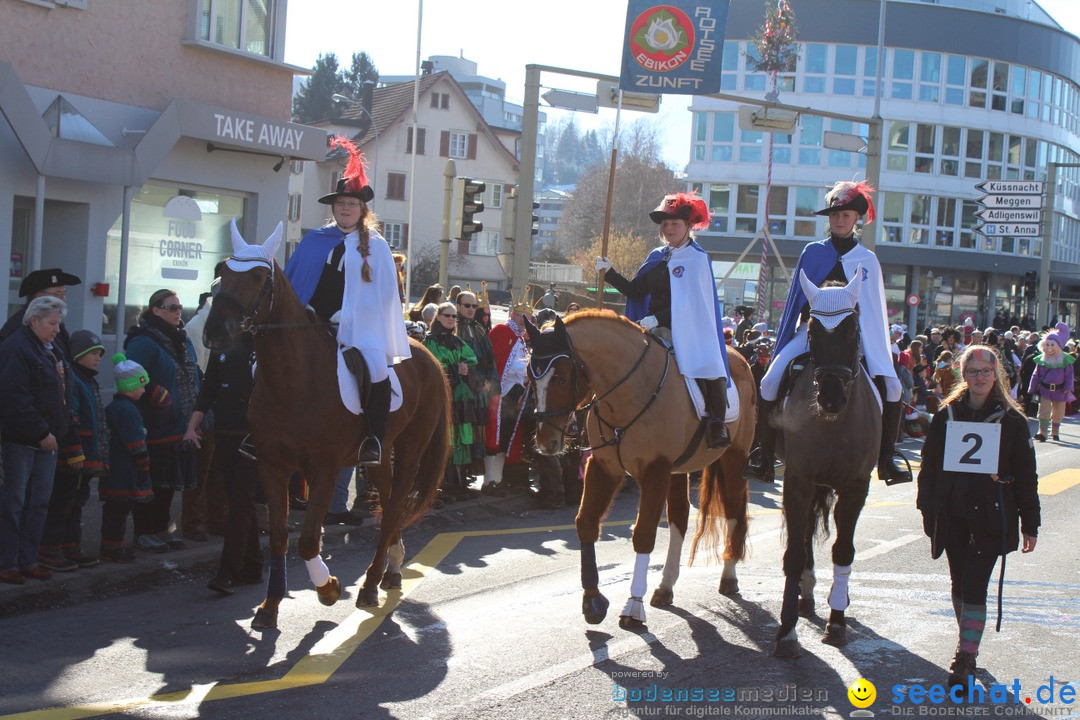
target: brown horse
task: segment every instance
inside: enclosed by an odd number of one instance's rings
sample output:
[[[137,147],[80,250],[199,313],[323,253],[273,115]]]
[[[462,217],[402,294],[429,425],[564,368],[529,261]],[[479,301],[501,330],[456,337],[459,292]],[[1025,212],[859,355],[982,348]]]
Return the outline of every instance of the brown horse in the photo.
[[[847,286],[827,284],[819,290],[800,270],[799,279],[811,307],[808,328],[810,363],[794,382],[781,413],[780,451],[785,463],[783,510],[788,542],[783,558],[785,589],[774,654],[785,658],[801,654],[795,628],[799,614],[813,615],[814,570],[813,541],[819,522],[828,532],[828,513],[835,499],[836,538],[832,547],[833,583],[828,597],[830,613],[823,642],[835,645],[846,644],[845,611],[849,604],[848,583],[855,551],[853,540],[856,524],[867,497],[871,470],[875,467],[880,441],[881,411],[866,373],[859,360],[860,339],[857,300],[862,278],[861,268]]]
[[[230,346],[239,331],[253,332],[257,369],[248,412],[249,425],[257,453],[259,477],[269,502],[271,562],[267,593],[252,622],[254,628],[276,628],[278,607],[287,590],[285,562],[288,545],[288,482],[294,472],[302,473],[310,487],[308,507],[297,547],[324,606],[337,602],[342,589],[320,558],[322,526],[340,469],[355,464],[360,443],[366,435],[365,416],[351,414],[342,403],[337,386],[337,344],[329,328],[303,307],[273,255],[277,242],[273,237],[261,246],[249,246],[234,232],[232,265],[241,269],[224,268],[204,333],[204,342],[216,351]],[[393,449],[393,461],[387,451],[380,465],[369,467],[369,477],[378,487],[382,510],[382,523],[378,546],[355,604],[359,607],[378,605],[380,581],[383,589],[400,588],[404,548],[400,531],[423,515],[436,496],[450,452],[449,390],[441,365],[422,345],[410,340],[411,358],[395,365],[404,397],[402,407],[390,414],[384,447]]]
[[[583,495],[576,522],[581,549],[583,613],[591,625],[603,621],[609,602],[599,591],[595,552],[602,518],[627,473],[635,478],[641,490],[632,539],[637,556],[630,598],[620,616],[621,627],[639,627],[645,623],[644,597],[649,555],[654,548],[657,528],[666,499],[670,541],[662,578],[650,601],[656,608],[671,605],[689,513],[689,472],[704,468],[700,494],[700,511],[691,556],[701,547],[720,553],[716,522],[722,512],[727,521],[721,593],[734,595],[738,590],[734,564],[744,556],[747,527],[748,488],[742,472],[753,438],[756,415],[756,394],[749,366],[738,353],[729,354],[730,376],[738,391],[741,414],[731,429],[732,445],[725,449],[709,449],[703,439],[704,425],[696,412],[673,355],[635,324],[608,311],[585,311],[573,314],[564,324],[560,318],[541,331],[527,324],[532,344],[530,371],[536,382],[537,404],[536,446],[544,455],[561,453],[571,416],[591,393],[586,426],[593,453],[586,466]]]

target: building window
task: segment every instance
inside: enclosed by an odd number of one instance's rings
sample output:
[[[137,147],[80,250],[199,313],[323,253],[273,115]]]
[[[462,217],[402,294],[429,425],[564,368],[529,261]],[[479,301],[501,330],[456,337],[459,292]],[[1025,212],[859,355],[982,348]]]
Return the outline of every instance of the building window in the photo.
[[[919,85],[919,101],[938,103],[940,92],[941,70],[941,54],[923,51],[921,55]]]
[[[743,79],[744,90],[766,90],[766,77],[765,73],[754,72],[755,64],[761,60],[760,54],[755,44],[751,42],[746,44],[744,53],[746,58],[746,73]]]
[[[760,185],[737,185],[737,195],[735,232],[755,234],[757,230],[758,200],[760,192]]]
[[[740,130],[740,162],[747,163],[758,163],[762,162],[762,148],[764,144],[764,132]]]
[[[896,243],[901,241],[900,234],[902,230],[905,195],[901,193],[889,192],[880,194],[880,201],[878,206],[880,210],[881,220],[885,229],[885,241]]]
[[[709,206],[711,218],[709,230],[719,232],[727,232],[728,230],[730,203],[730,187],[726,185],[712,185],[709,191]]]
[[[949,55],[947,61],[945,99],[946,104],[955,105],[963,105],[966,82],[966,66],[967,58],[963,56]]]
[[[729,162],[733,160],[733,150],[735,119],[735,114],[730,112],[713,113],[713,124],[712,143],[710,151],[710,162]]]
[[[735,42],[725,42],[722,57],[721,90],[733,91],[737,89],[737,85],[739,54],[739,45]]]
[[[426,128],[417,128],[416,136],[417,138],[417,155],[424,155],[426,142]],[[413,150],[413,128],[410,126],[406,128],[407,135],[406,142],[406,154],[411,154]]]
[[[989,71],[989,63],[986,59],[976,58],[972,60],[969,84],[969,99],[968,103],[970,107],[985,108],[987,95],[986,91]]]
[[[449,109],[449,93],[431,93],[430,107],[434,109]]]
[[[465,158],[467,151],[467,134],[462,132],[451,132],[450,137],[449,156],[452,158]]]
[[[934,240],[935,245],[941,247],[952,247],[954,243],[957,203],[956,198],[938,197],[937,202],[937,219]]]
[[[807,93],[825,93],[825,75],[827,67],[828,46],[823,44],[805,44],[805,58],[803,84],[803,91]]]
[[[500,182],[485,181],[486,188],[483,201],[486,209],[501,209],[502,205],[504,185]]]
[[[876,47],[864,47],[864,69],[863,73],[864,79],[863,84],[862,95],[868,97],[873,97],[876,93],[876,81],[878,69],[877,64],[877,51]]]
[[[289,195],[288,206],[288,220],[291,222],[298,222],[300,219],[302,197],[300,193],[292,193]]]
[[[957,127],[945,126],[942,130],[942,137],[941,158],[939,168],[940,175],[958,177],[961,140],[961,129]]]
[[[493,256],[497,255],[500,238],[500,233],[495,231],[489,231],[485,230],[474,235],[474,239],[469,245],[468,254],[483,256]]]
[[[295,175],[299,174],[303,171],[304,167],[303,161],[299,160],[294,160],[290,162],[290,174]]]
[[[857,73],[858,50],[857,46],[839,45],[835,49],[835,76],[833,82],[833,93],[840,95],[854,95],[856,84],[855,77]]]
[[[816,237],[818,233],[818,224],[819,218],[816,214],[822,203],[819,190],[811,187],[796,187],[794,235],[801,237]]]
[[[892,70],[891,97],[895,99],[912,99],[912,82],[914,78],[914,51],[905,49],[893,49]]]
[[[273,56],[272,39],[274,35],[276,8],[276,0],[201,0],[200,37],[205,41],[255,54],[269,57]]]
[[[406,246],[408,239],[408,223],[393,221],[382,221],[382,234],[384,238],[392,248],[402,248]]]
[[[440,157],[448,157],[458,159],[476,159],[478,136],[474,133],[467,133],[459,131],[442,131],[440,135]]]
[[[405,195],[406,177],[405,173],[389,172],[387,175],[387,182],[386,199],[391,200],[405,200]]]
[[[894,122],[888,123],[887,136],[887,169],[891,171],[908,172],[908,158],[910,146],[910,124],[906,122]]]
[[[769,223],[769,232],[774,235],[787,235],[787,225],[789,188],[782,186],[773,186],[770,191],[768,197]]]
[[[934,164],[934,157],[936,141],[936,126],[928,124],[918,123],[916,128],[915,164],[914,169],[916,173],[932,173]]]

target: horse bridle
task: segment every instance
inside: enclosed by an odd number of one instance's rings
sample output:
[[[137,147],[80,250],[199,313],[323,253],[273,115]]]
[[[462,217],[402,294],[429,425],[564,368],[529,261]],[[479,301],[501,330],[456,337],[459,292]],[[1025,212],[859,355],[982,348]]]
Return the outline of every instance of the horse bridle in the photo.
[[[530,358],[529,367],[529,373],[533,380],[536,388],[536,382],[552,371],[554,362],[561,358],[567,358],[571,364],[571,398],[576,398],[578,391],[578,370],[588,383],[588,376],[584,366],[577,361],[570,335],[566,335],[568,346],[565,352],[561,351],[546,355],[534,355]],[[573,407],[542,411],[534,410],[533,415],[536,422],[546,422],[551,419],[565,416],[566,420],[561,426],[557,426],[560,433],[564,438],[568,433],[571,415],[588,409],[588,405],[583,408],[576,406]],[[542,371],[537,372],[536,368],[542,366]]]
[[[232,304],[240,310],[240,331],[256,334],[259,330],[271,327],[266,323],[255,323],[254,319],[258,314],[265,299],[269,297],[269,308],[273,309],[274,297],[274,266],[261,258],[240,258],[232,255],[228,261],[255,263],[269,267],[269,272],[260,290],[253,307],[249,310],[233,295],[222,292],[215,295],[215,302],[224,300]],[[248,272],[249,269],[240,272]]]
[[[811,345],[811,360],[813,364],[813,375],[815,383],[819,383],[823,376],[834,376],[839,379],[844,393],[848,392],[852,383],[861,371],[861,366],[858,349],[861,343],[861,331],[858,321],[858,309],[849,310],[845,309],[837,311],[828,312],[811,310],[811,317],[818,316],[822,317],[849,314],[855,317],[855,356],[852,365],[834,364],[824,364],[820,365],[815,361],[812,346],[812,337],[808,327],[807,334],[808,345]]]

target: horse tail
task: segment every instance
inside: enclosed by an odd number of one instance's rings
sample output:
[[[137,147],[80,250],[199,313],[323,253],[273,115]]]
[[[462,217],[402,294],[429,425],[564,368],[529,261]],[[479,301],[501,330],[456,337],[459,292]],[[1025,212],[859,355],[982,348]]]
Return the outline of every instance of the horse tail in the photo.
[[[432,432],[427,445],[423,450],[413,482],[412,489],[405,504],[401,526],[403,528],[422,518],[436,498],[450,457],[451,449],[451,414],[449,386],[441,367],[429,353],[428,359],[438,373],[444,397],[442,405],[434,415]],[[412,351],[417,354],[415,346]]]
[[[812,536],[819,538],[827,538],[830,533],[830,514],[836,494],[832,488],[818,484],[815,491],[810,519],[811,525],[810,532]]]
[[[720,457],[704,469],[699,486],[699,509],[694,536],[691,547],[689,565],[693,564],[699,548],[717,561],[722,560],[721,548],[726,544],[719,531],[720,520],[726,519],[724,493],[725,476]]]

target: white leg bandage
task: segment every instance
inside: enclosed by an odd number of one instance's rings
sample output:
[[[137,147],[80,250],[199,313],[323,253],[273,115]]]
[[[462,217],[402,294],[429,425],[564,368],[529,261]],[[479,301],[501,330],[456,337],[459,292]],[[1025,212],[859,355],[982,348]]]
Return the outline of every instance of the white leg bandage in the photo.
[[[833,583],[830,590],[828,598],[830,608],[838,611],[842,611],[846,610],[849,604],[849,596],[848,591],[849,579],[851,572],[851,566],[842,566],[834,565],[833,574]]]
[[[395,544],[390,546],[387,551],[388,563],[388,571],[392,573],[400,574],[403,560],[405,555],[405,549],[402,539]]]
[[[682,534],[677,527],[669,524],[669,542],[667,554],[660,584],[660,587],[671,590],[678,578],[680,570],[681,553],[684,541]]]
[[[321,557],[317,555],[310,560],[304,561],[312,582],[315,587],[322,587],[327,583],[330,577],[330,571]]]
[[[816,578],[813,570],[808,568],[803,571],[800,580],[800,596],[808,598],[812,598],[814,593],[814,589],[816,585]]]
[[[649,564],[649,554],[639,553],[636,556],[634,572],[631,587],[631,595],[639,598],[645,595],[647,587],[647,575]]]

